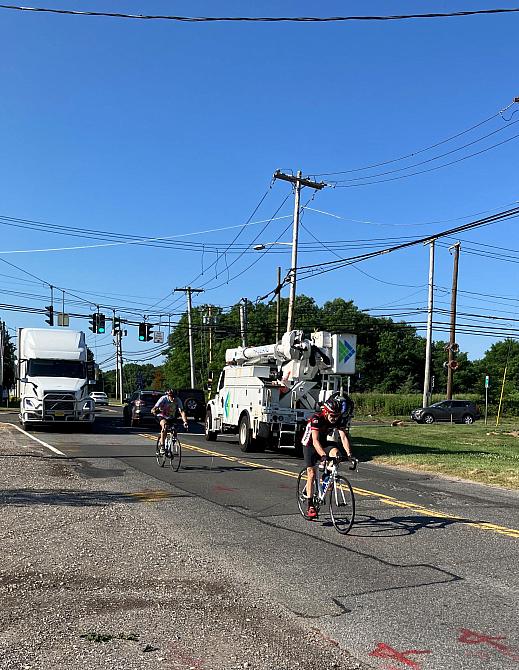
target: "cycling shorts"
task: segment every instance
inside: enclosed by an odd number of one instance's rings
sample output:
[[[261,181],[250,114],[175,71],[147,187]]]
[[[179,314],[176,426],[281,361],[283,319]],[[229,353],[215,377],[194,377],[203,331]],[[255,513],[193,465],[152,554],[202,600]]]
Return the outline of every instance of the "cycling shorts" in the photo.
[[[166,420],[168,426],[172,427],[176,427],[176,418],[174,417],[154,416],[159,425],[162,420]]]

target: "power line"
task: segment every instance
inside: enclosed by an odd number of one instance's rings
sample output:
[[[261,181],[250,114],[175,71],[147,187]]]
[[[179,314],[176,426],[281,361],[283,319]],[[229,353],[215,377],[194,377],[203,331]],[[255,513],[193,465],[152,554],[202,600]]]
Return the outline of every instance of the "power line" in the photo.
[[[408,174],[401,175],[378,180],[362,182],[354,184],[351,183],[347,184],[336,182],[335,188],[351,188],[388,182],[402,179],[438,170],[456,164],[473,157],[480,155],[505,144],[519,137],[519,133],[513,136],[491,146],[458,159],[436,166],[422,170],[415,171]]]
[[[0,4],[2,9],[63,15],[118,18],[123,19],[152,20],[165,20],[177,22],[196,23],[235,22],[266,22],[270,23],[285,22],[308,23],[323,23],[357,21],[394,21],[414,19],[425,19],[459,17],[513,13],[519,12],[519,8],[499,8],[461,11],[453,12],[434,12],[418,14],[384,15],[342,16],[319,17],[314,16],[274,17],[214,17],[203,16],[195,17],[168,15],[134,14],[115,12],[85,11],[37,7],[29,7],[4,4]]]
[[[300,277],[302,272],[306,272],[305,278],[364,260],[427,242],[433,239],[444,237],[485,225],[489,225],[505,219],[519,217],[519,207],[516,207],[466,224],[417,239],[399,244],[388,248],[343,259],[298,267],[298,273]]]
[[[348,179],[339,180],[335,183],[343,183],[375,178],[392,174],[430,163],[462,150],[505,130],[511,126],[519,123],[519,119],[511,122],[506,125],[463,145],[428,159],[402,167],[386,171]]]

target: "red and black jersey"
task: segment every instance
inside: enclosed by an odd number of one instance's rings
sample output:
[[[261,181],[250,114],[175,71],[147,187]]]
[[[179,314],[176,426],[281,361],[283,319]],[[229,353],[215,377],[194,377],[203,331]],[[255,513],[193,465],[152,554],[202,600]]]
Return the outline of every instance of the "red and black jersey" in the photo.
[[[332,433],[334,429],[341,429],[346,431],[349,426],[349,419],[342,415],[336,423],[332,424],[328,421],[324,413],[322,411],[314,414],[308,421],[302,440],[303,446],[313,446],[312,431],[318,431],[319,435],[319,440],[321,444],[326,444],[328,437]]]

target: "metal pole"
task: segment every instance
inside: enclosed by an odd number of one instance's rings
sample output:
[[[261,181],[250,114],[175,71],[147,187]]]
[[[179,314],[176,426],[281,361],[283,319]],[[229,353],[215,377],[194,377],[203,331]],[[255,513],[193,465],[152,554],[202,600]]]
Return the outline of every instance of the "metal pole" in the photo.
[[[279,342],[280,338],[281,309],[281,267],[277,267],[277,290],[276,313],[276,341]]]
[[[243,298],[239,305],[240,323],[240,331],[241,335],[242,347],[246,347],[247,345],[247,299]]]
[[[115,377],[115,390],[114,395],[116,399],[119,395],[119,356],[118,351],[119,353],[118,342],[118,333],[114,333],[114,342],[116,350],[116,354]]]
[[[120,373],[119,376],[120,390],[120,394],[119,398],[122,405],[123,402],[124,394],[124,386],[123,367],[123,363],[122,340],[122,330],[119,330],[118,334],[119,348]]]
[[[195,388],[195,379],[194,356],[193,344],[192,327],[192,311],[191,288],[187,286],[186,293],[187,297],[188,317],[188,330],[189,346],[190,368],[190,372],[191,388]]]
[[[432,332],[433,304],[434,272],[434,255],[435,241],[434,239],[427,243],[430,245],[429,266],[429,280],[428,303],[427,333],[426,338],[425,372],[424,377],[423,400],[423,407],[427,407],[430,403],[431,392],[430,389],[431,367]]]
[[[448,357],[447,382],[447,399],[452,400],[453,382],[453,370],[451,366],[455,359],[455,353],[453,350],[455,344],[456,322],[457,292],[458,272],[460,248],[460,241],[448,249],[450,250],[454,250],[454,259],[452,285],[451,300],[450,329],[450,335]]]
[[[289,332],[293,329],[294,323],[295,296],[296,294],[296,278],[297,256],[298,235],[299,221],[300,197],[302,172],[298,170],[295,185],[295,199],[294,206],[293,227],[292,248],[290,278],[290,287],[288,311],[287,332]]]
[[[190,287],[186,287],[182,288],[175,288],[173,292],[185,292],[187,299],[188,323],[188,339],[189,345],[190,367],[191,388],[195,388],[195,377],[194,354],[192,331],[192,306],[191,295],[193,292],[200,293],[204,291],[203,289],[198,289]]]
[[[485,389],[485,426],[487,425],[488,411],[488,386],[486,386]]]

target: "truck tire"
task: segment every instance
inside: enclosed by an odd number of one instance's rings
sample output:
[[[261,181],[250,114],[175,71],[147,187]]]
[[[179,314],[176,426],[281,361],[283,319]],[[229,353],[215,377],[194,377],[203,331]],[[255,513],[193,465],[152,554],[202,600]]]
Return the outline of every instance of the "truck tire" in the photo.
[[[216,441],[217,437],[217,432],[210,429],[212,418],[211,410],[209,408],[206,413],[205,426],[205,437],[206,441]]]
[[[250,452],[258,450],[257,441],[252,438],[250,426],[250,421],[248,413],[244,412],[240,418],[238,429],[238,439],[240,448],[242,452]]]

